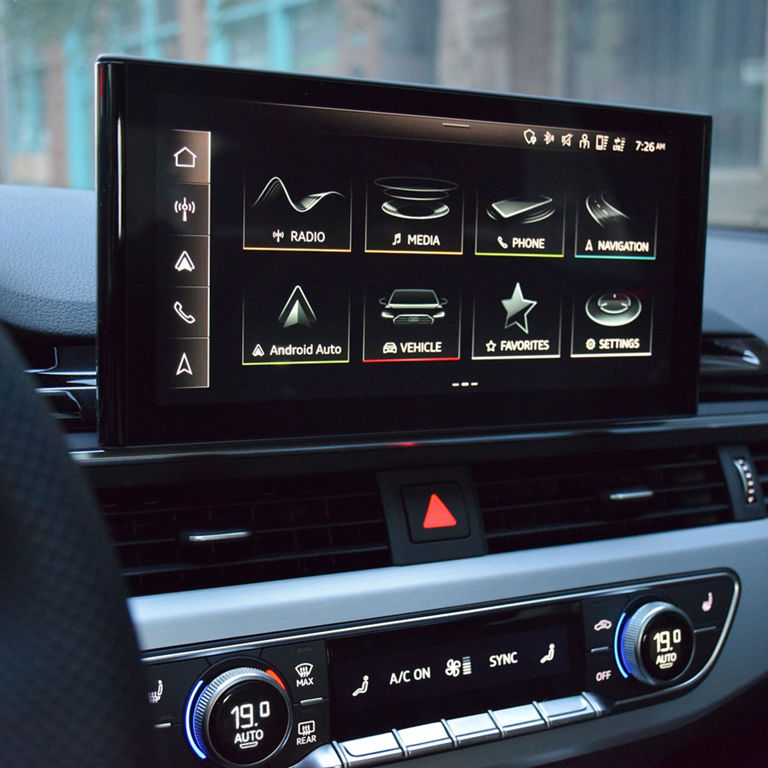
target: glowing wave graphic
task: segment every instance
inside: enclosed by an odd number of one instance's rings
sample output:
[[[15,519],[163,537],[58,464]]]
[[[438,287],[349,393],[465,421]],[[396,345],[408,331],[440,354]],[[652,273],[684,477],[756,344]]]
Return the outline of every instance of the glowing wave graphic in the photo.
[[[313,209],[320,201],[330,196],[334,196],[345,197],[341,192],[331,190],[323,192],[313,193],[306,196],[297,203],[293,201],[284,182],[277,176],[273,176],[266,184],[256,200],[251,207],[255,207],[266,204],[283,194],[282,195],[296,212],[301,213],[306,213]]]

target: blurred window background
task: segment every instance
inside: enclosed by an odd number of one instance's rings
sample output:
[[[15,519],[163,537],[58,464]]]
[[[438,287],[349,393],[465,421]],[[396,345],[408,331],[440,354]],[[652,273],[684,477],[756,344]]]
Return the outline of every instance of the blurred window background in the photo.
[[[178,59],[244,67],[381,79],[708,112],[714,116],[713,168],[710,201],[711,224],[768,229],[768,104],[766,48],[768,0],[0,0],[0,183],[93,188],[93,62],[100,52]]]

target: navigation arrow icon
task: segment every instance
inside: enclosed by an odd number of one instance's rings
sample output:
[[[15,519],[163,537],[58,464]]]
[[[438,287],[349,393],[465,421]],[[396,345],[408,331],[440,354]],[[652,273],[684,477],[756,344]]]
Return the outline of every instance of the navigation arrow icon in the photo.
[[[283,328],[299,325],[306,327],[310,327],[317,322],[317,318],[303,290],[300,285],[296,285],[291,293],[277,320],[282,324]]]
[[[195,269],[195,265],[188,252],[184,249],[175,264],[174,268],[177,272],[186,271],[191,272]]]
[[[262,357],[266,354],[265,353],[261,344],[256,344],[251,353],[253,357]]]
[[[183,374],[193,375],[193,373],[190,362],[186,353],[182,353],[181,357],[178,364],[176,372],[176,376]]]

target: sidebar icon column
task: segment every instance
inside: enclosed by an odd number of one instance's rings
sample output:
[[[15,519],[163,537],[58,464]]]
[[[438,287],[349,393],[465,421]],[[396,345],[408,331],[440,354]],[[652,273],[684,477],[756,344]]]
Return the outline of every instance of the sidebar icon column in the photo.
[[[169,234],[160,242],[158,256],[161,274],[159,294],[160,312],[160,327],[159,362],[161,374],[169,389],[209,388],[210,384],[210,151],[210,131],[174,130],[169,132],[160,162],[160,220]]]

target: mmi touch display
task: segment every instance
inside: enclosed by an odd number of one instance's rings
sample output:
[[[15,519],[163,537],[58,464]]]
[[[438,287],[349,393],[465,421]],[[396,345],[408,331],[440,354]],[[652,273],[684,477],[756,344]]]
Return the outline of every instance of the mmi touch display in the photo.
[[[710,120],[703,116],[109,58],[97,66],[99,102],[100,386],[102,440],[109,444],[426,432],[691,413],[695,407]]]

